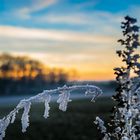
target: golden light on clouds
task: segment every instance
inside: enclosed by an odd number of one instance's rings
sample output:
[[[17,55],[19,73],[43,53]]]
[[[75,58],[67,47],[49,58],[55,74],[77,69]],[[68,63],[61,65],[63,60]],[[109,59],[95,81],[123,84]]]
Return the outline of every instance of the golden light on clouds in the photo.
[[[16,39],[36,40],[34,39],[43,40],[51,40],[55,41],[70,42],[90,43],[99,43],[99,44],[104,42],[105,44],[109,44],[114,42],[115,38],[111,36],[107,36],[91,34],[87,33],[80,33],[72,31],[68,31],[52,30],[35,29],[29,28],[6,26],[0,26],[0,37],[4,37]]]
[[[8,46],[9,50],[7,51],[14,55],[18,56],[18,55],[22,56],[26,55],[34,59],[38,60],[42,62],[47,66],[54,68],[61,68],[67,71],[71,75],[70,80],[109,80],[114,78],[112,69],[118,64],[114,57],[115,48],[111,47],[116,45],[115,36],[98,35],[91,33],[82,33],[71,31],[49,30],[25,28],[8,26],[0,26],[0,37],[4,39],[0,45],[4,50]],[[49,44],[50,40],[52,42]]]

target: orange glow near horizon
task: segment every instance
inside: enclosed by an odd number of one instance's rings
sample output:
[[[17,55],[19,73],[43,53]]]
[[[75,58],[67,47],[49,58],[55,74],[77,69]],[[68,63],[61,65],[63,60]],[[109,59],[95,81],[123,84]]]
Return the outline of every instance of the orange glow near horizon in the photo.
[[[90,72],[80,73],[78,79],[81,80],[89,80],[90,81],[91,80],[100,81],[113,80],[115,78],[113,74],[113,69],[112,71],[98,72]]]
[[[70,68],[66,66],[63,66],[62,69],[64,69],[70,76],[70,80],[89,81],[100,81],[115,80],[114,70],[113,70],[116,66],[120,66],[123,64],[119,61],[121,60],[117,60],[111,63],[110,61],[110,64],[103,64],[105,65],[99,63],[93,64],[95,63],[87,64],[82,64],[82,63],[78,65],[74,65],[73,63],[73,68]]]
[[[92,66],[88,66],[90,67],[84,69],[80,69],[80,67],[76,69],[77,68],[71,68],[63,67],[62,70],[64,70],[67,74],[68,72],[70,82],[71,81],[75,80],[82,81],[101,81],[114,80],[115,78],[114,72],[113,70],[113,66],[110,67],[110,70],[109,68],[107,69],[103,68],[105,69],[102,69],[99,67],[95,69],[95,67],[93,70]]]
[[[102,54],[101,52],[102,56],[98,56],[100,59],[98,60],[93,60],[93,63],[92,60],[88,61],[82,61],[84,60],[83,56],[82,58],[79,57],[78,59],[80,60],[67,60],[68,58],[63,59],[65,58],[56,55],[56,56],[52,54],[52,56],[50,57],[41,57],[44,55],[40,54],[30,54],[32,55],[26,54],[21,54],[18,55],[24,56],[30,56],[32,59],[37,60],[43,63],[44,67],[48,68],[46,69],[42,69],[44,72],[45,73],[47,74],[49,69],[51,69],[56,73],[58,73],[59,70],[61,70],[65,72],[69,75],[69,80],[71,81],[76,80],[81,81],[92,80],[99,81],[114,80],[115,78],[113,68],[117,66],[121,66],[122,64],[119,58],[113,54],[113,56],[110,54],[113,52],[109,52],[106,56]],[[110,61],[105,62],[106,58],[107,60],[109,59]],[[58,64],[56,60],[58,60],[60,61]],[[14,56],[17,56],[18,54],[14,54]],[[50,61],[45,61],[48,60]],[[77,59],[76,57],[75,59]]]

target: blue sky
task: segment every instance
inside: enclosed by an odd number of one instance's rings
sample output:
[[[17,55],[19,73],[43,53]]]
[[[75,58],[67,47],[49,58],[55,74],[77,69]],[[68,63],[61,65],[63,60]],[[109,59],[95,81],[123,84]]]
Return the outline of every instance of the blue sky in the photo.
[[[74,22],[79,15],[79,18],[86,15],[89,23],[93,16],[94,18],[94,13],[102,13],[111,14],[115,16],[116,15],[120,14],[125,15],[126,13],[130,14],[132,13],[128,11],[133,11],[134,8],[134,10],[139,9],[140,4],[140,0],[115,0],[117,1],[111,0],[19,0],[0,0],[0,15],[2,18],[0,21],[1,26],[2,25],[9,25],[18,26],[39,28],[68,29],[74,29],[80,30],[80,26],[81,28],[83,26],[77,21]],[[63,18],[67,17],[67,19],[73,17],[73,22],[67,22],[65,21],[61,22],[63,16]],[[43,17],[45,22],[41,22]],[[134,16],[135,12],[131,14]],[[62,18],[59,20],[58,22],[58,18]],[[57,18],[56,20],[54,19]],[[40,18],[40,23],[39,21]]]
[[[86,79],[90,78],[98,80],[103,79],[113,78],[113,74],[112,70],[114,66],[120,64],[115,55],[115,50],[117,49],[117,45],[116,40],[119,39],[121,34],[120,23],[125,15],[135,16],[138,20],[138,25],[140,18],[140,0],[72,0],[6,0],[0,0],[0,53],[6,52],[15,55],[29,55],[29,56],[39,60],[48,65],[54,67],[62,67],[68,69],[75,69],[81,72],[83,76],[81,79]],[[100,74],[102,77],[98,78]]]

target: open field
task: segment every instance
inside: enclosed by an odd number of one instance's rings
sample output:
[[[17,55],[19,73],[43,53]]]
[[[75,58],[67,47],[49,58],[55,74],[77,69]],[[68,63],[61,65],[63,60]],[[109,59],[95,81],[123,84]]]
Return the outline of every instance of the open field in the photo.
[[[98,140],[100,135],[97,131],[96,127],[93,122],[95,118],[97,115],[108,120],[109,114],[109,112],[113,105],[112,100],[106,97],[102,98],[97,99],[96,103],[89,102],[89,99],[80,100],[76,100],[70,103],[69,104],[67,112],[63,112],[59,110],[58,109],[58,104],[56,103],[51,103],[51,107],[50,116],[46,121],[43,117],[44,106],[42,105],[33,105],[31,111],[30,122],[31,120],[30,126],[25,134],[24,135],[21,131],[21,126],[19,118],[21,115],[21,111],[19,114],[18,118],[15,123],[10,126],[7,131],[6,135],[5,140],[92,140]],[[0,117],[2,117],[8,113],[15,106],[1,106],[0,109],[0,113],[1,111]]]

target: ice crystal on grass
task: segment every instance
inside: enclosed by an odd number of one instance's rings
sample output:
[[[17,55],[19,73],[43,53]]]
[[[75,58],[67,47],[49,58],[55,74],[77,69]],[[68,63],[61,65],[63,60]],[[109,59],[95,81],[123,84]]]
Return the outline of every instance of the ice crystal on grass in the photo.
[[[14,112],[11,119],[11,123],[14,123],[16,118],[16,113],[18,112]]]
[[[85,96],[92,96],[91,102],[95,102],[95,100],[97,96],[97,94],[98,92],[94,90],[93,92],[92,89],[88,89],[87,91],[86,89]]]
[[[117,105],[113,108],[111,117],[110,122],[108,126],[109,128],[107,132],[103,131],[103,121],[102,121],[98,119],[98,124],[96,119],[96,121],[95,121],[99,128],[102,134],[103,132],[104,134],[102,138],[104,140],[106,136],[108,136],[107,140],[111,139],[112,140],[139,140],[140,138],[140,77],[140,64],[138,60],[140,56],[139,54],[135,54],[135,51],[138,47],[140,45],[138,40],[139,36],[138,34],[139,28],[135,23],[138,21],[134,18],[127,16],[126,15],[124,23],[123,21],[121,27],[123,30],[124,39],[123,39],[118,40],[124,48],[123,50],[120,50],[116,52],[125,64],[123,67],[118,67],[114,69],[116,77],[116,80],[118,84],[118,88],[116,89],[116,93],[117,94],[112,97],[117,103]],[[131,73],[135,73],[136,76],[132,78]]]
[[[94,95],[95,93],[95,97],[98,97],[101,93],[102,95],[102,90],[99,88],[95,86],[91,85],[75,85],[73,86],[69,86],[71,87],[65,86],[56,89],[50,90],[45,90],[41,93],[40,93],[35,96],[31,97],[27,99],[21,100],[17,106],[16,106],[14,110],[13,110],[6,116],[2,119],[0,121],[0,140],[4,140],[3,139],[5,136],[5,132],[10,123],[14,123],[14,122],[16,118],[16,114],[17,114],[19,110],[23,109],[23,113],[21,118],[22,128],[22,132],[26,132],[26,130],[29,125],[29,116],[31,104],[34,102],[43,102],[45,105],[44,117],[47,118],[49,117],[49,112],[50,108],[49,104],[51,100],[51,94],[58,93],[60,93],[57,101],[59,104],[59,109],[63,111],[66,111],[68,103],[68,102],[72,101],[68,98],[70,98],[70,92],[74,91],[75,90],[83,90],[88,91],[90,90]]]
[[[10,117],[7,117],[5,120],[5,118],[1,120],[0,121],[0,140],[4,139],[2,138],[5,137],[5,132],[7,128],[10,123]]]
[[[24,107],[24,111],[22,115],[21,122],[22,120],[22,132],[26,132],[26,130],[29,125],[29,114],[31,103],[29,102],[27,102]]]
[[[49,112],[50,108],[49,104],[51,100],[51,95],[47,94],[45,97],[45,102],[44,100],[45,104],[45,109],[43,117],[44,115],[44,119],[45,117],[47,119],[49,116]]]
[[[106,133],[106,127],[104,125],[104,121],[103,121],[98,117],[95,118],[97,119],[93,122],[97,125],[98,125],[98,129],[100,129],[101,133]]]
[[[73,100],[68,99],[70,98],[70,92],[68,91],[61,91],[63,92],[59,95],[59,99],[58,97],[57,103],[59,103],[59,109],[63,111],[66,111],[67,109],[67,107],[68,103],[72,101]]]

